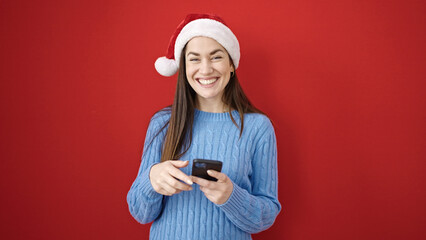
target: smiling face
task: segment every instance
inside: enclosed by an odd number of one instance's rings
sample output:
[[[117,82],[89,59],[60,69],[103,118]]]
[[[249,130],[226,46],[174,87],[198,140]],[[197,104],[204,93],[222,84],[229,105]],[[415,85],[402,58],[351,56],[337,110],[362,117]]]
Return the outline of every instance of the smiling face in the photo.
[[[190,85],[197,94],[197,103],[199,108],[204,111],[221,112],[223,111],[225,106],[222,101],[222,97],[224,90],[230,79],[230,75],[234,70],[227,52],[217,41],[207,37],[195,37],[187,43],[185,55],[186,75],[188,81]]]

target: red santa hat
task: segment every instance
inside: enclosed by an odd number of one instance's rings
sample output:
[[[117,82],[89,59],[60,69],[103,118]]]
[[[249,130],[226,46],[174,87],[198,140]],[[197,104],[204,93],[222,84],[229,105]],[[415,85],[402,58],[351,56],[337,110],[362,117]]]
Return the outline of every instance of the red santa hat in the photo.
[[[155,63],[155,67],[158,73],[164,76],[172,76],[177,72],[179,65],[180,57],[183,49],[187,43],[189,41],[193,38],[199,36],[209,37],[215,40],[225,48],[232,59],[235,69],[237,69],[240,58],[240,49],[238,40],[231,30],[227,27],[224,21],[218,15],[202,14],[189,14],[179,25],[170,40],[166,56],[158,58]]]

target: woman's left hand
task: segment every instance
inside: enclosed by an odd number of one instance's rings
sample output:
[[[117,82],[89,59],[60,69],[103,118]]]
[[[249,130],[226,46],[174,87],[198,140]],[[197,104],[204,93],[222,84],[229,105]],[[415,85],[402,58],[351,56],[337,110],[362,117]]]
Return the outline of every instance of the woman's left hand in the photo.
[[[226,174],[212,170],[208,170],[207,173],[218,180],[217,182],[204,179],[199,177],[191,176],[193,182],[198,184],[200,187],[200,189],[209,200],[214,203],[219,205],[224,203],[228,200],[233,190],[233,183]]]

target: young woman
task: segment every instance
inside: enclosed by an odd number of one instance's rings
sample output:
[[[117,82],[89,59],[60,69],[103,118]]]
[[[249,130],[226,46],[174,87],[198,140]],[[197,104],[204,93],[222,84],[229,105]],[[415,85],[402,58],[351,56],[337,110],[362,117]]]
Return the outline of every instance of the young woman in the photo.
[[[239,65],[240,53],[238,40],[219,16],[202,14],[190,14],[178,27],[171,39],[166,57],[159,58],[155,65],[158,72],[165,76],[171,76],[179,69],[177,86],[173,104],[155,114],[151,119],[146,136],[141,165],[137,176],[127,196],[127,200],[131,214],[139,223],[148,223],[153,221],[150,232],[150,239],[251,239],[251,234],[265,230],[272,225],[281,208],[277,195],[277,154],[275,133],[270,120],[250,103],[239,84],[235,71]],[[209,159],[221,161],[223,165],[221,173],[210,169],[207,173],[218,181],[210,181],[199,177],[191,176],[191,167],[194,159]]]

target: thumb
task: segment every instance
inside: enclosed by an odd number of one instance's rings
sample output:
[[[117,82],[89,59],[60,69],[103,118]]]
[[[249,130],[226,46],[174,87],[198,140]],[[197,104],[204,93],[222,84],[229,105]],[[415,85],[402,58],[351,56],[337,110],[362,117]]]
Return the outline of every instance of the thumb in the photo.
[[[174,167],[181,168],[186,167],[189,163],[189,161],[174,160],[170,160],[170,162]]]

